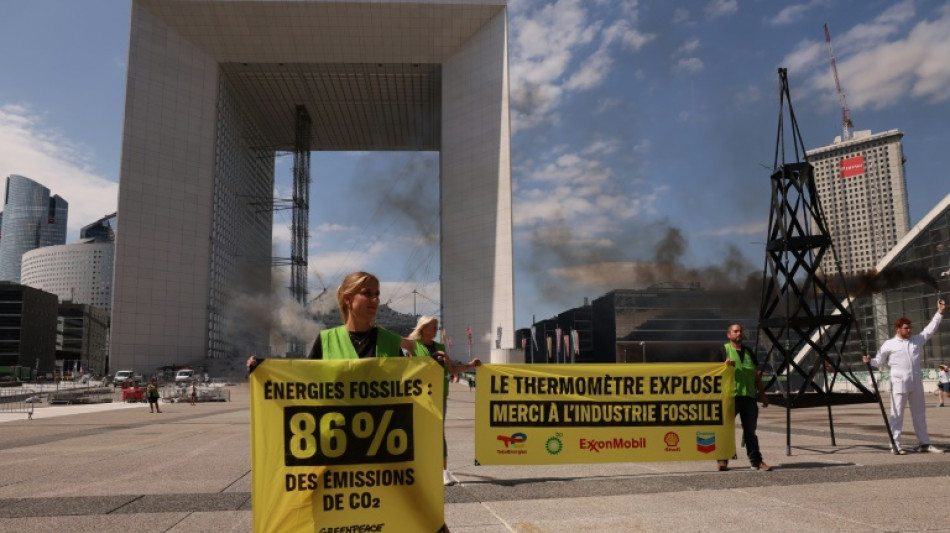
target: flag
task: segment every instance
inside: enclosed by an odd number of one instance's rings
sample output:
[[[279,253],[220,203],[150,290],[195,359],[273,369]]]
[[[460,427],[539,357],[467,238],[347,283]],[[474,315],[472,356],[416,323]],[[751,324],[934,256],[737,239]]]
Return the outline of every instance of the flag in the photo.
[[[524,338],[524,337],[520,340],[522,341],[521,346],[522,344],[522,350],[525,351],[527,350],[527,338]]]
[[[470,348],[473,344],[472,331],[470,326],[466,326],[466,333]]]
[[[575,329],[571,331],[573,346],[573,351],[575,355],[579,355],[579,333]]]
[[[570,339],[569,335],[565,334],[563,337],[565,353],[565,363],[570,353]]]
[[[555,353],[556,355],[560,355],[561,345],[561,329],[559,326],[555,331],[555,338],[556,348]]]
[[[539,351],[537,342],[536,337],[536,328],[533,324],[530,329],[532,345],[533,345],[533,349],[535,352]]]

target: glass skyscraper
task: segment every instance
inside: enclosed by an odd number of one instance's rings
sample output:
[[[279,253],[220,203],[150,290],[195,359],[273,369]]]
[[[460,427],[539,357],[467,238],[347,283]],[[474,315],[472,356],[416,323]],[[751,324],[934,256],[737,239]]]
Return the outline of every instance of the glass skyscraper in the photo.
[[[0,229],[0,281],[20,282],[20,278],[22,257],[24,253],[41,247],[65,244],[68,207],[68,203],[58,195],[50,196],[50,190],[31,179],[17,175],[9,175],[7,179],[2,222]]]

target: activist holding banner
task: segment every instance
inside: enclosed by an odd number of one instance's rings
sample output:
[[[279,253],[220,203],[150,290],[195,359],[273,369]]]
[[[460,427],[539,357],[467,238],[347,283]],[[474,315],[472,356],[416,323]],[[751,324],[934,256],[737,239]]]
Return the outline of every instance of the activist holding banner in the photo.
[[[761,471],[771,471],[771,467],[763,461],[759,447],[756,432],[758,413],[758,406],[756,402],[756,393],[760,395],[763,407],[768,407],[769,403],[761,379],[761,375],[754,352],[743,344],[744,336],[742,325],[735,323],[730,325],[727,334],[729,342],[724,344],[722,354],[723,359],[726,365],[735,367],[735,412],[740,418],[746,450],[752,470]],[[718,460],[718,471],[728,471],[728,460]]]
[[[444,422],[447,409],[447,400],[449,393],[449,380],[450,376],[464,372],[481,364],[480,359],[474,358],[466,364],[455,366],[448,355],[444,344],[435,342],[435,338],[438,331],[439,322],[436,317],[423,315],[418,320],[415,329],[410,333],[409,338],[418,342],[415,352],[415,356],[432,356],[444,369],[443,422],[443,486],[449,486],[454,484],[454,480],[447,468],[447,443],[444,433]]]
[[[400,357],[404,356],[403,350],[414,356],[417,342],[375,325],[380,299],[380,284],[377,277],[369,273],[358,271],[346,276],[337,291],[337,302],[343,322],[342,326],[320,331],[307,358],[325,361]],[[247,360],[248,373],[253,372],[265,359],[252,355]],[[448,528],[443,524],[437,533],[449,533]]]

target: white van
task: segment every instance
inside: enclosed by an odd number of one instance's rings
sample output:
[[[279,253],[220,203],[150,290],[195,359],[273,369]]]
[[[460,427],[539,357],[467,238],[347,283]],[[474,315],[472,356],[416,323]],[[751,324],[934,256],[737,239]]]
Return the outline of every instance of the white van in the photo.
[[[194,378],[194,369],[181,369],[176,372],[175,380],[176,384],[183,384],[191,382]]]
[[[134,384],[136,384],[142,381],[142,375],[136,374],[131,370],[120,370],[115,373],[113,380],[113,386],[117,387],[121,386],[124,382],[128,381]]]

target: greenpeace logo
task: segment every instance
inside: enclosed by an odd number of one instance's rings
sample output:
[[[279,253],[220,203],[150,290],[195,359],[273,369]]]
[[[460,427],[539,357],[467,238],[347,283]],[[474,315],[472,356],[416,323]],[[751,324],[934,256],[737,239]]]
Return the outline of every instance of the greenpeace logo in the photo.
[[[320,528],[318,533],[378,533],[384,531],[384,523],[379,523],[377,524],[365,524]]]
[[[594,453],[598,453],[602,450],[627,449],[633,449],[646,448],[646,438],[623,438],[617,437],[609,440],[587,439],[583,438],[579,440],[580,449],[589,451]]]

